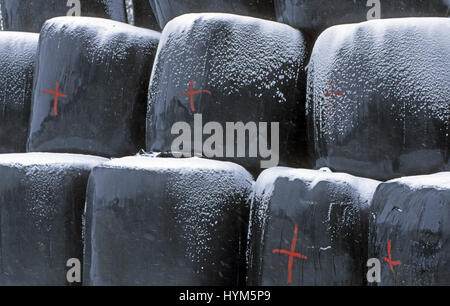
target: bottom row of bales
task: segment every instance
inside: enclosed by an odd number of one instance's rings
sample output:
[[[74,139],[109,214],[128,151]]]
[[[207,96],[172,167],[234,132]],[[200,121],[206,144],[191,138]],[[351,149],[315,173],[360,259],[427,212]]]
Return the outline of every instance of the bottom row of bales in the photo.
[[[84,285],[302,285],[367,285],[368,261],[378,260],[380,264],[378,285],[450,285],[450,248],[447,242],[450,234],[450,172],[424,176],[401,178],[384,183],[324,169],[318,170],[275,168],[264,171],[256,182],[244,168],[232,163],[195,158],[189,159],[162,158],[143,155],[110,160],[94,156],[48,153],[0,154],[0,285],[68,285],[68,260],[77,259],[82,263],[82,280]]]

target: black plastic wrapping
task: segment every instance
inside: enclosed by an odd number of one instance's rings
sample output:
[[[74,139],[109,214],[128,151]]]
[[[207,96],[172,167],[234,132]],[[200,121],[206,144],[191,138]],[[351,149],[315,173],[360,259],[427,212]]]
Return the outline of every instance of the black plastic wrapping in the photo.
[[[164,28],[167,23],[174,18],[181,15],[191,13],[228,13],[271,20],[275,20],[275,10],[273,0],[194,0],[167,0],[163,1],[155,0],[149,0],[161,28]]]
[[[322,32],[315,45],[308,68],[307,111],[310,150],[315,157],[317,168],[326,166],[333,170],[385,181],[396,177],[434,173],[450,170],[450,98],[450,40],[444,39],[450,32],[450,18],[399,18],[374,21],[357,24],[337,26]]]
[[[160,36],[158,32],[104,19],[85,17],[74,18],[70,17],[57,17],[46,22],[41,33],[36,70],[28,147],[28,151],[60,152],[90,154],[111,157],[118,157],[136,153],[145,146],[145,126],[146,100],[150,73]],[[59,98],[55,110],[55,95],[47,92],[55,90],[58,83],[58,92],[67,96]]]
[[[4,26],[4,30],[11,31],[35,32],[39,33],[44,22],[50,18],[62,16],[72,15],[71,9],[75,7],[76,0],[1,0],[1,7]],[[124,0],[80,0],[80,16],[107,18],[123,22],[127,22]]]
[[[0,153],[14,153],[25,152],[27,139],[32,95],[33,77],[36,53],[37,53],[39,35],[30,33],[8,32],[0,32],[0,135]]]
[[[105,161],[103,158],[79,155],[46,153],[26,153],[24,154],[0,154],[0,229],[1,241],[0,250],[1,254],[0,285],[5,286],[63,286],[69,284],[66,277],[68,269],[66,264],[69,259],[74,258],[83,262],[82,221],[88,177],[93,167]]]
[[[262,169],[261,160],[270,160],[263,157],[259,149],[256,157],[250,155],[249,146],[260,136],[269,143],[278,135],[272,135],[271,131],[275,124],[279,123],[279,148],[278,165],[298,166],[308,167],[309,161],[306,152],[305,87],[305,72],[306,50],[304,38],[302,33],[286,25],[254,18],[227,14],[193,14],[180,16],[170,22],[163,31],[158,53],[150,83],[147,122],[147,151],[172,152],[173,141],[179,136],[171,130],[177,122],[185,122],[190,126],[192,135],[200,128],[194,127],[194,117],[201,115],[203,125],[201,129],[209,122],[218,122],[223,130],[223,148],[217,145],[224,159],[238,163],[254,174],[258,174]],[[253,123],[258,127],[258,135],[254,137],[245,136],[246,153],[242,156],[226,154],[226,138],[233,135],[225,135],[227,123],[235,124],[239,122],[244,124]],[[197,150],[194,137],[192,136],[191,156],[203,154],[208,157],[214,155]],[[192,89],[210,91],[194,95],[192,103],[188,94]],[[267,139],[263,138],[260,126],[263,122],[267,124]],[[205,132],[201,140],[204,145],[209,136]],[[234,148],[236,152],[238,136],[235,136]],[[222,159],[218,153],[213,158]],[[258,138],[258,145],[264,143]]]
[[[241,167],[235,164],[208,160],[190,159],[153,158],[142,156],[119,159],[106,163],[94,169],[89,180],[87,195],[86,233],[86,245],[84,273],[84,284],[88,285],[225,286],[234,286],[243,285],[245,280],[245,246],[248,224],[248,199],[253,182],[250,174]]]
[[[369,250],[369,257],[379,259],[381,263],[381,282],[377,285],[384,286],[448,286],[450,282],[450,246],[448,242],[450,233],[450,208],[450,171],[426,176],[408,177],[381,184],[374,196],[371,208]],[[393,262],[392,271],[387,260]]]
[[[248,285],[253,286],[363,286],[366,281],[366,272],[368,231],[368,213],[370,202],[379,182],[351,176],[346,174],[302,169],[273,168],[263,172],[256,182],[251,207],[248,247]],[[297,253],[290,264],[290,255],[279,250]],[[289,265],[292,274],[289,280]]]
[[[377,0],[274,0],[277,21],[285,23],[317,35],[322,31],[329,27],[340,24],[356,23],[366,21],[375,17],[386,18],[417,17],[445,17],[449,16],[450,8],[450,3],[445,0],[397,0],[393,1]],[[375,10],[379,8],[380,17],[376,15]]]

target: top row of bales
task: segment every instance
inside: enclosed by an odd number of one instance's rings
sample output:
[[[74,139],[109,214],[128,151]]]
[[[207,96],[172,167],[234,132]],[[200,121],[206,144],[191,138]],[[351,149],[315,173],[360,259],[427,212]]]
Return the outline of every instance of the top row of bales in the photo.
[[[372,19],[385,18],[414,17],[445,17],[449,15],[450,7],[450,0],[420,0],[398,1],[371,0],[227,0],[133,0],[135,25],[159,31],[172,19],[178,16],[189,13],[202,13],[207,12],[228,13],[282,22],[317,36],[320,32],[333,25],[360,22]],[[45,20],[60,16],[79,16],[108,18],[126,23],[127,19],[125,0],[4,0],[0,0],[5,30],[14,31],[39,32]]]
[[[27,151],[66,152],[118,157],[134,154],[145,147],[148,151],[174,153],[172,146],[178,134],[172,132],[175,125],[180,122],[194,133],[182,145],[195,150],[191,153],[237,162],[256,174],[261,172],[261,156],[249,156],[250,144],[246,142],[245,158],[234,148],[239,144],[232,138],[232,156],[211,155],[217,151],[229,152],[230,145],[211,123],[218,123],[224,131],[228,123],[252,123],[259,128],[251,140],[261,154],[261,147],[271,147],[279,165],[306,168],[327,166],[335,170],[382,180],[400,176],[431,173],[448,170],[449,147],[448,143],[450,42],[442,38],[449,33],[449,18],[399,19],[333,27],[324,32],[315,45],[309,65],[306,59],[307,43],[302,32],[284,24],[247,17],[224,14],[193,14],[174,19],[165,28],[161,37],[156,32],[108,20],[87,18],[57,18],[48,21],[41,31],[32,91],[30,80],[20,89],[14,76],[22,73],[14,68],[23,65],[10,51],[22,46],[20,34],[3,33],[3,84],[6,100],[3,117],[12,118],[20,113],[22,132],[17,138],[23,142],[28,116],[23,116],[32,103],[32,109]],[[37,41],[37,34],[32,45],[26,46],[27,62],[24,72],[30,79]],[[213,128],[223,143],[217,142],[204,150]],[[200,94],[192,102],[186,92],[193,90],[208,90],[210,94]],[[65,96],[57,102],[50,90],[55,90]],[[279,134],[272,133],[272,123],[279,123]],[[22,101],[23,111],[18,109],[18,100]],[[275,151],[273,139],[280,143]],[[15,146],[13,152],[22,152]],[[308,85],[305,73],[308,69]]]

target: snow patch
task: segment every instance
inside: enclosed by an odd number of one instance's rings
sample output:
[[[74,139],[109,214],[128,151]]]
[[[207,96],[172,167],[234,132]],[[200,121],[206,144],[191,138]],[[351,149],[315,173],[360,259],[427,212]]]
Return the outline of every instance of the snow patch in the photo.
[[[301,180],[305,182],[308,186],[309,190],[313,189],[317,184],[324,181],[329,182],[353,192],[354,196],[360,197],[362,201],[369,205],[377,187],[381,182],[369,179],[356,177],[345,173],[336,173],[305,169],[297,169],[281,167],[267,169],[260,175],[255,185],[255,194],[266,196],[270,196],[273,192],[276,180],[282,178],[286,178],[290,181]]]
[[[154,172],[171,172],[175,170],[180,173],[189,173],[193,171],[206,171],[212,174],[217,171],[226,171],[234,173],[239,176],[244,180],[254,181],[251,176],[242,166],[232,163],[199,158],[196,157],[192,158],[158,158],[154,155],[142,155],[113,159],[103,164],[102,167],[107,168],[138,169],[136,170],[148,170]]]
[[[184,88],[189,80],[183,75],[182,71],[192,71],[192,75],[200,71],[204,73],[207,64],[209,71],[206,87],[221,88],[228,94],[238,93],[242,87],[249,86],[256,83],[259,90],[254,92],[254,97],[260,97],[262,92],[272,88],[275,92],[273,98],[282,103],[286,101],[285,94],[279,90],[287,79],[297,79],[298,71],[294,67],[301,66],[306,51],[302,34],[290,26],[275,22],[237,15],[217,13],[206,13],[202,14],[186,14],[173,19],[165,27],[162,34],[152,74],[151,89],[155,79],[160,78],[158,65],[170,65],[174,69],[171,73],[170,77],[175,87]],[[196,54],[195,50],[204,47],[207,52],[202,56],[180,65],[177,58],[183,54]],[[154,88],[150,93],[151,101],[156,102],[156,93]],[[164,52],[168,45],[171,50],[177,50],[177,54]],[[279,72],[279,77],[275,79],[271,78],[274,72]],[[216,37],[214,45],[209,43],[213,36]],[[191,43],[199,41],[202,46]]]
[[[75,167],[83,167],[92,168],[95,166],[108,160],[108,159],[100,157],[88,155],[71,154],[61,153],[19,153],[15,154],[0,154],[0,165],[3,166],[20,168],[32,166],[39,166],[40,169],[44,166],[64,168]]]
[[[148,39],[151,35],[155,39],[159,39],[160,33],[148,29],[137,27],[124,23],[101,18],[89,17],[55,17],[45,22],[41,31],[48,37],[63,35],[70,37],[82,38],[86,42],[83,47],[87,49],[86,54],[92,63],[96,63],[96,59],[107,58],[111,57],[114,60],[119,60],[127,58],[130,48],[137,43],[143,46],[137,50],[146,50],[152,47],[153,42]],[[110,45],[114,45],[114,49],[111,49]]]
[[[413,176],[396,179],[386,182],[389,183],[397,183],[408,187],[412,190],[417,190],[430,188],[440,190],[450,190],[450,172],[443,172],[430,175]]]

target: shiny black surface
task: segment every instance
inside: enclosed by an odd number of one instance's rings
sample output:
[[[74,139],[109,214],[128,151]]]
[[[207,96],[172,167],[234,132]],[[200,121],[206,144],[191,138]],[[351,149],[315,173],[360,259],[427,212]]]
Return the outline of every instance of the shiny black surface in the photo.
[[[135,26],[148,28],[153,30],[160,31],[161,29],[153,11],[148,0],[133,0],[134,14],[134,18]]]
[[[443,177],[437,181],[436,187],[425,186],[421,188],[410,188],[405,185],[394,182],[388,182],[381,185],[375,194],[371,208],[371,213],[374,217],[370,219],[369,258],[378,258],[381,262],[381,285],[386,286],[448,286],[450,282],[450,246],[448,242],[450,238],[450,212],[449,208],[450,202],[450,190],[444,186],[448,180],[450,173],[447,172],[447,180]],[[402,263],[393,267],[395,274],[391,271],[388,262],[383,258],[389,258],[388,247],[388,241],[391,241],[390,260]],[[420,184],[424,181],[424,177],[416,177],[416,183]],[[437,186],[442,183],[441,187]]]
[[[313,180],[298,178],[276,177],[275,173],[270,177],[265,177],[271,182],[265,185],[266,193],[256,191],[252,199],[250,226],[248,245],[248,286],[361,286],[365,284],[365,279],[367,256],[368,217],[368,204],[359,197],[358,190],[359,179],[348,176],[348,180],[336,180],[317,177]],[[307,257],[306,259],[293,257],[291,282],[288,284],[289,255],[275,250],[285,250],[291,253],[295,236],[296,242],[294,252]],[[257,182],[257,190],[261,190],[258,183],[264,184],[261,177]],[[295,235],[295,225],[299,230]]]
[[[310,31],[317,34],[329,27],[334,25],[360,22],[367,21],[368,13],[372,16],[372,12],[368,12],[374,7],[376,1],[356,0],[274,0],[277,18],[277,21],[289,24],[300,29]],[[448,17],[450,9],[449,3],[444,0],[402,0],[388,1],[380,0],[381,14],[381,18],[420,17]]]
[[[442,39],[450,30],[450,18],[400,18],[331,28],[323,32],[316,42],[308,68],[308,87],[307,91],[309,146],[315,157],[315,168],[328,167],[337,172],[343,172],[384,181],[397,177],[427,174],[450,170],[450,98],[450,40]],[[339,90],[341,95],[335,96]],[[332,91],[333,97],[328,96]]]
[[[83,164],[83,156],[77,157],[77,164],[73,165],[74,157],[67,157],[65,164],[52,164],[54,156],[48,156],[46,165],[40,162],[32,164],[28,161],[30,157],[26,154],[17,154],[17,158],[9,164],[3,162],[3,155],[0,156],[0,247],[1,257],[0,286],[64,286],[69,284],[66,277],[68,269],[65,265],[70,258],[77,258],[82,264],[83,256],[82,219],[88,178],[92,165]],[[17,165],[23,162],[28,165],[21,167]]]
[[[252,180],[235,180],[242,175],[250,178],[243,168],[235,172],[221,166],[219,162],[207,161],[205,167],[199,165],[203,161],[194,161],[198,167],[190,167],[191,160],[178,160],[182,168],[170,167],[171,159],[156,159],[157,167],[139,167],[145,162],[146,157],[138,157],[133,166],[122,165],[117,168],[109,166],[95,168],[90,178],[87,192],[86,237],[84,276],[84,285],[191,286],[232,286],[245,285],[245,242],[248,224],[248,208],[247,197],[251,191]],[[210,163],[215,163],[214,170],[209,167]]]
[[[0,83],[0,153],[4,153],[25,152],[28,133],[29,120],[31,104],[33,80],[34,67],[38,44],[38,34],[10,32],[0,32],[0,74],[1,78]]]

